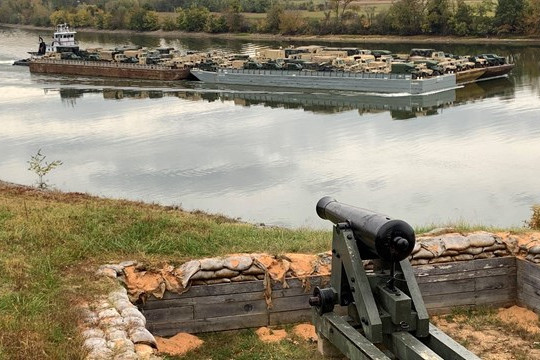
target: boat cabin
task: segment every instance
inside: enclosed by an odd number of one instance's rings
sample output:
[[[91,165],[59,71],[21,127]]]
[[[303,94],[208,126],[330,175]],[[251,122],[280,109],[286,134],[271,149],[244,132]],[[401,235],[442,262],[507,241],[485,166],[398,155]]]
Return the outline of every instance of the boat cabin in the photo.
[[[67,52],[78,53],[79,49],[78,43],[75,39],[76,32],[71,30],[68,24],[64,23],[56,25],[56,30],[53,35],[53,39],[51,45],[46,45],[46,52]],[[40,52],[42,52],[42,43],[44,43],[43,39],[40,36]]]

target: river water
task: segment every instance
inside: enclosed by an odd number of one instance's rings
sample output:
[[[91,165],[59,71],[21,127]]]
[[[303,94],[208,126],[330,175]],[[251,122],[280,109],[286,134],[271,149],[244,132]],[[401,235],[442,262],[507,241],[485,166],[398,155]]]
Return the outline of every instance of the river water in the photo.
[[[437,49],[460,54],[490,52],[506,56],[517,65],[509,77],[473,85],[434,96],[416,97],[302,91],[275,89],[215,88],[196,82],[163,83],[30,74],[27,67],[11,66],[13,60],[27,57],[26,51],[36,51],[38,35],[50,37],[42,32],[0,28],[0,180],[35,185],[36,175],[27,170],[27,162],[40,148],[49,161],[60,159],[64,163],[47,176],[49,183],[60,190],[83,192],[102,196],[140,200],[218,213],[252,222],[291,227],[330,228],[330,224],[317,218],[314,207],[320,197],[330,195],[343,202],[379,211],[417,226],[462,221],[472,224],[520,226],[530,217],[532,205],[540,201],[540,48],[520,46],[487,46],[431,45]],[[234,52],[252,53],[260,46],[289,44],[201,39],[165,39],[153,36],[142,36],[78,33],[81,47],[112,47],[121,45],[166,46],[195,50],[225,49]],[[359,47],[407,51],[412,47],[427,47],[413,44],[354,44]]]

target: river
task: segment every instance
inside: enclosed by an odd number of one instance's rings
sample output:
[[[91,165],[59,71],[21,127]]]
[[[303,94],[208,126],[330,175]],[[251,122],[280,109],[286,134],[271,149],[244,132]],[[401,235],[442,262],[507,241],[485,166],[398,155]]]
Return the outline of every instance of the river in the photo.
[[[222,214],[250,222],[291,227],[330,228],[330,224],[316,217],[315,204],[320,197],[330,195],[343,202],[379,211],[417,226],[458,222],[509,227],[522,226],[531,214],[531,206],[540,202],[540,48],[527,46],[451,45],[428,46],[456,54],[496,53],[507,57],[517,65],[508,78],[471,85],[439,95],[412,97],[265,89],[243,89],[213,88],[197,82],[162,83],[30,74],[27,67],[11,66],[14,60],[27,57],[26,51],[37,51],[38,34],[48,39],[52,33],[0,28],[0,180],[33,185],[38,178],[28,168],[28,161],[40,148],[49,161],[60,160],[64,163],[45,177],[53,187],[65,191],[85,192],[101,196],[139,200]],[[194,50],[224,49],[233,52],[252,53],[260,46],[289,44],[207,39],[168,39],[145,35],[78,33],[81,48],[98,47],[110,48],[121,45],[166,46]],[[412,47],[429,47],[415,44],[353,44],[358,47],[406,52]]]

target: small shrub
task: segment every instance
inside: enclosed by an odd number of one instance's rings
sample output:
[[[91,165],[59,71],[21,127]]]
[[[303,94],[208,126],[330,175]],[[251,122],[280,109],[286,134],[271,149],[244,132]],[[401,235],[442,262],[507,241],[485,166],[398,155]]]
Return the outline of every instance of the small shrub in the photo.
[[[39,149],[37,153],[31,157],[30,161],[28,161],[29,166],[28,170],[33,171],[38,177],[38,188],[43,189],[48,187],[47,181],[43,179],[47,174],[55,168],[63,164],[60,160],[56,160],[50,163],[45,162],[46,155],[41,154],[41,149]]]
[[[540,205],[534,205],[532,208],[533,213],[529,222],[528,221],[528,226],[532,229],[540,230]]]

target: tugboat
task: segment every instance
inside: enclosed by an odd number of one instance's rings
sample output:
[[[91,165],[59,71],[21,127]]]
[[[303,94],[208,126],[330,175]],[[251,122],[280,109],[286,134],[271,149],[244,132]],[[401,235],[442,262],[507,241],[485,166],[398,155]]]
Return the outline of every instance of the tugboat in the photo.
[[[79,53],[79,47],[78,43],[75,39],[76,31],[72,31],[67,23],[66,23],[56,25],[56,30],[53,35],[53,40],[51,45],[45,45],[45,43],[41,37],[39,38],[40,42],[39,44],[38,55],[44,55],[45,53],[56,52],[60,53],[65,52]]]
[[[43,38],[39,35],[39,44],[37,52],[27,52],[34,57],[41,57],[48,53],[57,53],[70,52],[75,54],[79,54],[79,46],[75,38],[76,31],[72,31],[67,23],[65,23],[56,25],[56,30],[53,35],[51,44],[47,45]],[[31,58],[16,60],[12,65],[26,66],[30,65]]]
[[[32,58],[17,61],[13,65],[28,65],[31,73],[85,76],[96,76],[129,79],[158,80],[179,80],[188,78],[191,70],[183,63],[174,61],[171,49],[160,49],[163,51],[154,51],[146,49],[117,48],[113,50],[97,49],[80,49],[75,37],[76,31],[71,30],[68,24],[63,23],[56,26],[51,45],[46,44],[42,37],[39,37],[39,46],[37,52],[31,52]]]

